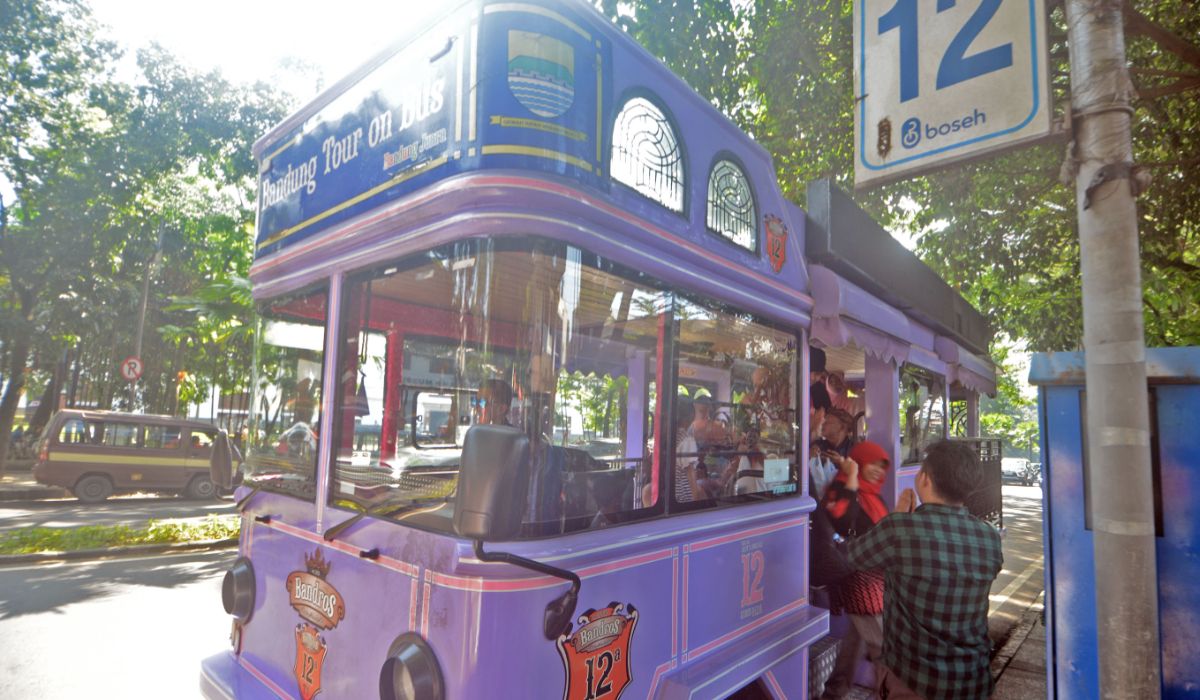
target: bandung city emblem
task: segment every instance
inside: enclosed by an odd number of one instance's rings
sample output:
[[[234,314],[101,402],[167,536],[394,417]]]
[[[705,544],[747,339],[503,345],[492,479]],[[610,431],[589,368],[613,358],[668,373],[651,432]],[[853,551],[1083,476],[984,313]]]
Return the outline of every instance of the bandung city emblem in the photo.
[[[327,580],[331,565],[318,549],[310,556],[305,555],[305,570],[290,573],[286,581],[290,604],[305,621],[296,625],[294,634],[296,653],[294,671],[302,700],[312,700],[321,690],[321,673],[327,650],[326,642],[320,631],[332,629],[346,616],[344,602],[340,594]]]
[[[775,273],[779,273],[786,259],[786,249],[788,234],[787,227],[779,217],[768,214],[765,218],[765,227],[767,235],[767,254]]]
[[[319,630],[306,622],[296,625],[295,631],[296,653],[294,672],[297,679],[302,700],[312,700],[321,690],[321,675],[323,663],[327,652],[327,646],[324,638],[319,635]]]
[[[564,700],[590,700],[594,699],[617,700],[631,680],[630,651],[631,640],[638,620],[638,611],[631,605],[623,605],[615,602],[600,611],[589,610],[577,619],[578,629],[572,634],[570,629],[558,637],[556,644],[564,665],[566,677]]]
[[[527,31],[509,30],[508,35],[508,56],[507,81],[511,92],[521,105],[540,117],[549,118],[559,117],[572,106],[574,95],[574,50],[569,44],[546,35]]]

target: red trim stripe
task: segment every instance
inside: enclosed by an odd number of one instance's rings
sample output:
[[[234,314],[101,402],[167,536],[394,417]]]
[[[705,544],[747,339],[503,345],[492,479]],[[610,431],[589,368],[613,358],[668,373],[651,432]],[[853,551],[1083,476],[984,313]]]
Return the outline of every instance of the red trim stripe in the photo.
[[[421,616],[420,632],[423,637],[428,637],[429,629],[429,614],[431,591],[431,584],[427,581],[423,586],[423,592],[421,610]],[[430,572],[426,571],[427,579]]]
[[[802,597],[776,610],[769,614],[721,636],[697,648],[688,657],[693,659],[767,624],[791,611],[807,605],[807,597]]]
[[[672,585],[671,606],[672,610],[671,645],[671,656],[674,657],[678,652],[678,636],[679,632],[678,627],[679,591],[679,568],[678,547],[672,550],[673,554],[672,571]]]
[[[683,559],[683,583],[682,606],[682,631],[683,653],[683,662],[688,661],[688,625],[689,617],[688,594],[689,560],[688,547],[685,545]]]
[[[777,700],[787,700],[787,696],[774,675],[773,670],[769,670],[763,675],[772,692],[776,699]],[[807,679],[807,673],[803,676]]]
[[[514,579],[492,579],[476,576],[462,576],[431,571],[426,571],[426,581],[442,587],[477,592],[508,592],[540,589],[562,585],[564,581],[556,577],[544,576]],[[614,560],[609,562],[582,568],[577,572],[581,579],[585,579],[667,559],[673,556],[673,549],[666,549],[637,556]]]
[[[415,577],[410,580],[410,605],[408,627],[409,630],[416,630],[417,623],[418,593],[418,581]]]
[[[319,534],[273,519],[261,525],[272,528],[289,535],[359,558],[362,549],[338,540],[327,541]],[[416,565],[382,555],[372,562],[385,568],[396,571],[411,577],[419,577],[420,567]]]
[[[701,540],[691,544],[689,548],[691,553],[748,537],[765,534],[807,523],[807,516],[762,526],[705,540]]]
[[[286,692],[263,672],[257,668],[243,656],[238,656],[239,664],[266,686],[282,700],[292,700],[293,696]]]
[[[677,663],[674,658],[658,666],[655,671],[650,688],[648,693],[647,698],[653,698],[661,677],[676,667]]]

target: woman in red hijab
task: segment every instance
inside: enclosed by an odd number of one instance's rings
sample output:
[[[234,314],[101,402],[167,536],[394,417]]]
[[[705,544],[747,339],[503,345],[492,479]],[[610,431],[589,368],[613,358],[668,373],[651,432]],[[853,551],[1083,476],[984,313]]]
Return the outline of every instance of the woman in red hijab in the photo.
[[[845,459],[833,451],[825,454],[840,470],[824,494],[823,505],[831,517],[834,529],[841,538],[849,540],[866,532],[889,512],[880,492],[889,466],[888,453],[879,445],[868,440],[853,446]],[[852,687],[856,664],[862,656],[864,645],[871,662],[878,663],[882,650],[883,575],[879,571],[857,571],[834,586],[831,592],[831,613],[848,613],[852,623],[849,633],[843,640],[833,672],[826,684],[822,698],[842,698]]]

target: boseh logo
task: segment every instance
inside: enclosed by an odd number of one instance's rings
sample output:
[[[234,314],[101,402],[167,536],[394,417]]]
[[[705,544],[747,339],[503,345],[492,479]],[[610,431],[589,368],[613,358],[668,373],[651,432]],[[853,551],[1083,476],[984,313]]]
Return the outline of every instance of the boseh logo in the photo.
[[[988,122],[986,113],[976,108],[970,114],[938,124],[924,123],[917,117],[911,117],[904,122],[901,128],[901,143],[905,149],[912,149],[923,141],[931,141],[972,129]]]

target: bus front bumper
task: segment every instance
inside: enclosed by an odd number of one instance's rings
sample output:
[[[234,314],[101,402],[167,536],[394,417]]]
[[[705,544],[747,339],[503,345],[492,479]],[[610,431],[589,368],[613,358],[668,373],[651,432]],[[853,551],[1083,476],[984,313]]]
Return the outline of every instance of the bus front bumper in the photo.
[[[231,652],[224,652],[203,660],[201,664],[200,687],[202,696],[208,700],[278,700],[289,695],[280,695],[275,692],[240,663],[238,657]]]

